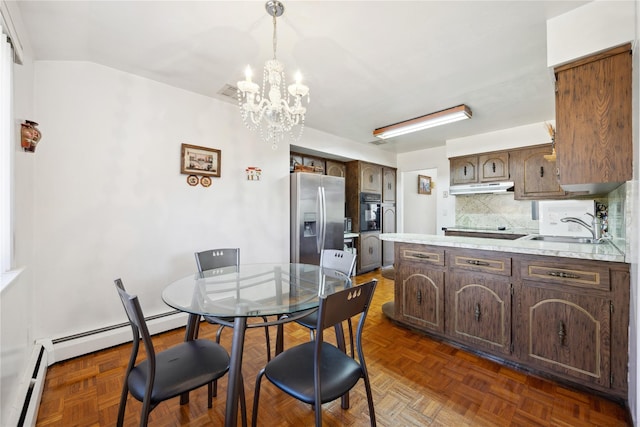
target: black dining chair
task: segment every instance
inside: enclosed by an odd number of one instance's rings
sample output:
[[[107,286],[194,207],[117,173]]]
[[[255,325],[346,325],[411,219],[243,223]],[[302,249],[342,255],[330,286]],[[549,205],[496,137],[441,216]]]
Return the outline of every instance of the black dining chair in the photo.
[[[353,275],[356,264],[356,255],[352,253],[341,250],[324,249],[321,253],[320,265],[322,268],[326,268],[338,271],[350,277]],[[313,341],[316,328],[318,312],[316,311],[300,319],[296,320],[297,323],[309,329],[310,331],[310,337]],[[354,355],[353,330],[351,320],[348,318],[348,327],[350,339],[351,351],[352,358]]]
[[[234,266],[238,267],[240,263],[239,258],[240,251],[239,248],[225,248],[223,249],[214,249],[195,253],[196,262],[198,270],[201,273],[208,270],[212,270],[224,267]],[[216,336],[216,342],[220,344],[221,334],[225,326],[217,322],[217,318],[207,316],[203,316],[207,322],[219,326]],[[271,360],[271,353],[269,329],[268,326],[264,326],[265,334],[267,354],[267,360]],[[225,317],[219,319],[228,322],[233,323],[234,319]],[[268,322],[267,318],[263,316],[263,321]]]
[[[376,425],[374,406],[369,378],[362,347],[362,334],[366,316],[372,300],[377,280],[373,280],[364,284],[321,297],[319,306],[315,340],[289,348],[273,358],[258,374],[256,381],[252,416],[252,427],[257,425],[260,389],[263,376],[281,390],[297,399],[314,406],[316,427],[322,427],[322,410],[321,405],[339,398],[353,388],[362,377],[367,397],[371,427]],[[358,361],[335,346],[323,340],[323,331],[327,328],[359,315],[359,319],[356,334],[356,346]]]
[[[209,340],[199,340],[187,341],[156,353],[138,298],[127,293],[121,279],[116,279],[114,282],[130,323],[133,334],[132,352],[126,370],[119,408],[117,426],[123,426],[126,404],[129,393],[142,404],[140,426],[146,426],[150,413],[159,403],[208,384],[208,407],[212,408],[213,382],[226,374],[229,369],[230,354],[221,346]],[[146,352],[147,359],[136,364],[136,360],[140,346],[141,339]],[[241,405],[245,395],[241,395]]]

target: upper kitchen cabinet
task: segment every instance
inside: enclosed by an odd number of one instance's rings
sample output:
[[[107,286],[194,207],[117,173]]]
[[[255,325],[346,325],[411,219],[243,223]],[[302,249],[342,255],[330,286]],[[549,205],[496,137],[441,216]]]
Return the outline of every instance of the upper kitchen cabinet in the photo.
[[[347,162],[347,174],[353,178],[346,181],[357,182],[358,184],[358,188],[359,192],[375,193],[380,194],[382,193],[382,166],[380,165],[373,164],[360,161]]]
[[[396,169],[390,168],[383,168],[383,180],[382,203],[396,203]]]
[[[557,82],[556,91],[556,133],[555,138],[560,185],[567,191],[586,191],[592,194],[605,194],[625,182],[632,179],[632,127],[631,117],[632,89],[632,65],[631,46],[628,44],[558,67],[554,69]]]
[[[332,160],[326,160],[326,174],[331,176],[344,177],[346,176],[346,166],[344,163]]]
[[[545,155],[550,155],[552,151],[551,144],[545,144],[511,152],[511,172],[514,183],[514,199],[520,200],[560,199],[567,197],[567,193],[560,186],[556,173],[556,160],[551,161],[544,158]]]
[[[501,181],[505,181],[509,180],[509,153],[505,151],[478,155],[450,158],[450,181],[451,185],[470,184],[477,183]]]

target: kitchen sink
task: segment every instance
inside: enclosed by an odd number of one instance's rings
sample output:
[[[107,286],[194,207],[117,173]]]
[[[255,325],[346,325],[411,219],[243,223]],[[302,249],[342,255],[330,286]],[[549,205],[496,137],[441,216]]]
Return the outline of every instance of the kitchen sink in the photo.
[[[570,243],[593,244],[597,244],[602,242],[602,239],[596,239],[585,237],[558,236],[531,235],[520,239],[523,240],[542,241],[564,243]]]

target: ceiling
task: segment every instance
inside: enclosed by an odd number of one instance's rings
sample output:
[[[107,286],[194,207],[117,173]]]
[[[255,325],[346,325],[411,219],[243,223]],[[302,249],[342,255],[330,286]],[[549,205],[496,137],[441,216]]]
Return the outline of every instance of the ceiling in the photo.
[[[375,140],[371,132],[376,128],[462,104],[468,105],[474,113],[472,119],[392,139],[378,148],[400,153],[444,145],[446,140],[554,119],[553,76],[546,64],[546,20],[583,5],[586,1],[322,1],[284,0],[285,14],[277,20],[277,56],[284,64],[289,79],[298,68],[310,90],[311,100],[307,112],[306,126],[368,145]],[[236,102],[217,93],[227,84],[235,86],[250,63],[256,76],[260,76],[263,63],[272,57],[272,18],[266,13],[263,1],[48,1],[18,1],[35,59],[90,61],[201,94]]]

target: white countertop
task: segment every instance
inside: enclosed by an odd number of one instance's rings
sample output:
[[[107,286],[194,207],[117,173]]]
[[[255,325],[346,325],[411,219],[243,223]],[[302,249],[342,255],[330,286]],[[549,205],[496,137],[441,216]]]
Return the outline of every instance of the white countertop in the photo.
[[[484,238],[432,235],[425,234],[389,233],[382,233],[379,239],[387,241],[464,248],[539,255],[618,262],[625,262],[625,254],[609,241],[598,244],[564,243],[544,241],[526,240],[508,240]]]
[[[357,233],[344,233],[344,238],[354,238],[359,237],[359,234]]]

